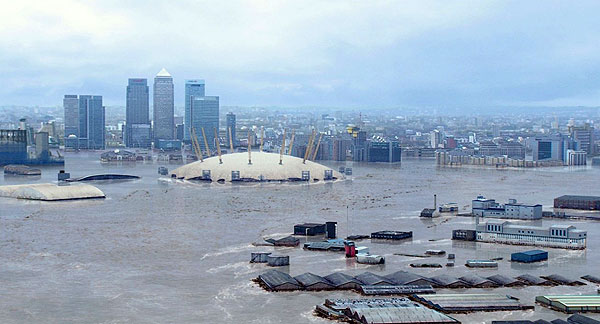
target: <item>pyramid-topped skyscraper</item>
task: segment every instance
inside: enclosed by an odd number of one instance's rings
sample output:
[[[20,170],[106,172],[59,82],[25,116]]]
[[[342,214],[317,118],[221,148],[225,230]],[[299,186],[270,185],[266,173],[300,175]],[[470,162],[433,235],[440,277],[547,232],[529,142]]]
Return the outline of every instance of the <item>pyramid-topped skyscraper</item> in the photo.
[[[170,73],[163,67],[154,79],[153,99],[154,111],[153,115],[154,119],[154,137],[155,143],[159,140],[170,140],[174,139],[174,88],[173,79]]]

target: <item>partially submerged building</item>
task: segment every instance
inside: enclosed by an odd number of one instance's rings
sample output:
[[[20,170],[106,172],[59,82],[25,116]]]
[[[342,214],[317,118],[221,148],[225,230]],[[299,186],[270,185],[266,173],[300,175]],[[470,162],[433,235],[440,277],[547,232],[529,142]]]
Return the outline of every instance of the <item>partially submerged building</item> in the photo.
[[[556,284],[549,280],[545,279],[529,274],[524,274],[517,277],[516,278],[527,285],[546,286],[552,286],[556,285]]]
[[[280,271],[274,270],[270,270],[258,276],[259,283],[263,284],[267,289],[275,291],[283,291],[298,290],[302,288],[301,284],[288,274]]]
[[[535,300],[538,303],[549,308],[567,313],[594,312],[600,312],[600,295],[548,295],[546,296],[537,296]]]
[[[302,285],[304,289],[309,290],[330,290],[336,288],[334,284],[330,282],[326,279],[322,277],[309,272],[297,276],[293,278]]]
[[[338,272],[331,274],[324,277],[327,281],[331,282],[335,287],[336,289],[343,290],[350,290],[352,289],[359,290],[362,283],[353,277],[349,275],[345,274],[341,272]]]
[[[570,195],[564,195],[554,199],[554,208],[576,209],[585,210],[600,210],[600,196],[592,196]]]
[[[494,218],[517,219],[525,220],[540,219],[542,218],[542,205],[538,204],[534,205],[530,205],[518,203],[516,199],[509,199],[509,202],[505,204],[499,204],[493,199],[487,199],[482,196],[478,196],[476,200],[472,200],[472,213],[474,216],[478,216],[486,218]]]
[[[211,157],[184,165],[171,172],[171,177],[184,180],[198,180],[216,182],[284,182],[303,181],[312,183],[318,181],[343,179],[344,175],[326,166],[309,160],[287,155],[283,155],[259,151],[255,152],[247,152],[226,154]]]
[[[0,186],[0,197],[8,197],[20,199],[50,201],[78,200],[82,199],[105,198],[105,194],[101,190],[94,186],[88,184],[66,185],[58,185],[50,183],[42,183],[38,184],[34,184],[12,185]]]
[[[497,283],[489,279],[473,274],[469,274],[458,278],[461,280],[468,283],[470,285],[475,288],[493,288],[498,287]]]
[[[365,272],[357,276],[355,276],[355,279],[359,281],[363,285],[375,286],[376,285],[392,285],[394,284],[391,280],[381,276],[375,274],[371,272]]]
[[[432,324],[455,323],[461,323],[455,319],[432,309],[423,306],[407,298],[377,298],[373,299],[327,299],[323,305],[317,306],[316,310],[317,314],[329,318],[333,318],[348,322],[370,324],[397,323],[403,324],[416,323]]]
[[[543,246],[547,247],[571,249],[585,249],[587,241],[587,231],[579,230],[574,226],[570,225],[553,225],[547,228],[532,226],[514,224],[507,221],[493,220],[488,220],[487,222],[481,223],[476,225],[477,237],[477,241],[484,242],[508,244],[520,245]]]
[[[545,279],[550,281],[558,285],[579,286],[584,285],[586,284],[582,282],[577,280],[570,279],[558,274],[550,274],[552,275],[545,276],[541,276],[542,279]]]
[[[516,262],[530,263],[535,262],[543,261],[548,259],[548,252],[540,250],[531,250],[527,251],[512,253],[511,256],[511,261]]]
[[[459,313],[479,311],[497,311],[520,310],[533,309],[534,305],[527,305],[522,303],[516,298],[511,296],[496,294],[436,294],[432,295],[413,295],[415,299],[437,310],[447,313]]]
[[[469,288],[470,284],[455,277],[446,274],[442,274],[434,277],[429,278],[434,282],[433,287],[438,288]]]
[[[514,287],[523,286],[526,284],[525,283],[517,279],[508,277],[501,274],[497,274],[488,277],[486,278],[494,282],[499,286],[506,287]]]
[[[399,271],[392,273],[385,276],[384,277],[390,280],[397,285],[419,285],[424,286],[429,285],[433,285],[434,281],[428,278],[412,273],[404,271]]]

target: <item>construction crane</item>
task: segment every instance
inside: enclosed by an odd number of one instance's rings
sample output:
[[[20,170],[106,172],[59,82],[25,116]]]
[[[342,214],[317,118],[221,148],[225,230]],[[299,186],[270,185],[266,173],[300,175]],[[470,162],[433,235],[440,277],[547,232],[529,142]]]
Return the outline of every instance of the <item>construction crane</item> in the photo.
[[[218,135],[217,129],[215,126],[214,130],[214,134],[216,142],[218,156],[219,158],[219,163],[221,164],[223,163],[222,160],[221,154],[220,143]]]
[[[228,127],[229,137],[229,141],[231,152],[232,153],[234,153],[234,148],[232,135],[232,131],[231,127]]]
[[[283,138],[283,139],[280,150],[280,159],[279,164],[282,165],[282,161],[285,148],[286,136],[286,130],[284,127]]]
[[[315,161],[316,159],[316,158],[320,145],[323,135],[323,133],[321,133],[318,140],[317,144],[314,150],[314,155],[313,153],[312,160]]]
[[[198,158],[199,158],[202,163],[203,161],[203,156],[200,147],[198,143],[198,139],[196,135],[195,128],[192,127],[190,130],[191,135],[190,137],[192,144],[192,146],[197,157]]]
[[[207,141],[205,133],[204,128],[201,128],[201,132],[202,132],[203,139],[207,153],[207,156],[211,157],[211,152],[209,147],[208,145],[208,141]]]
[[[305,164],[306,160],[309,158],[314,140],[315,135],[315,131],[313,129],[311,136],[310,136],[308,144],[306,148],[305,153],[303,160],[303,164]]]
[[[251,159],[251,147],[250,134],[250,130],[248,130],[248,150],[247,148],[248,152],[248,164],[252,164]]]
[[[295,134],[295,130],[292,130],[292,133],[290,142],[288,151],[288,155],[292,155],[293,141],[294,143]]]

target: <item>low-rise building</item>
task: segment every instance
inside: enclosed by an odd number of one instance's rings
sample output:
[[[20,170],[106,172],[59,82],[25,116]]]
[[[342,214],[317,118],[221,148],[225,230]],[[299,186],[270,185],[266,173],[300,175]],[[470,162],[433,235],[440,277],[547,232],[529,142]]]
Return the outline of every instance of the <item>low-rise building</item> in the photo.
[[[529,205],[517,203],[516,199],[509,199],[508,204],[499,204],[493,199],[487,199],[482,196],[478,196],[477,199],[472,201],[472,215],[477,216],[491,218],[522,219],[522,220],[541,219],[542,217],[542,205],[538,204],[534,205]]]
[[[522,245],[539,246],[570,249],[585,249],[587,240],[587,231],[579,230],[574,226],[570,225],[553,225],[547,228],[515,224],[507,221],[494,220],[490,220],[476,225],[476,240],[482,242]]]
[[[583,210],[600,210],[600,196],[590,196],[568,195],[564,195],[554,199],[554,208],[580,209]]]

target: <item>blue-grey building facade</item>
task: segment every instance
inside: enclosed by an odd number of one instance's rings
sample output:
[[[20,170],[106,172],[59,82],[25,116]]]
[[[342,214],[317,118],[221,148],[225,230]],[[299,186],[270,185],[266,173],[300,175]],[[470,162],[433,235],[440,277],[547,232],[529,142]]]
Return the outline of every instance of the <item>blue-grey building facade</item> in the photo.
[[[87,120],[85,128],[85,132],[80,135],[84,136],[85,135],[87,139],[87,149],[91,149],[98,150],[105,149],[105,108],[102,103],[102,96],[96,96],[82,95],[80,98],[80,107],[84,107],[85,115]]]
[[[197,97],[205,97],[205,84],[204,80],[196,79],[198,80],[186,80],[185,87],[185,117],[184,122],[185,126],[184,131],[184,139],[186,142],[190,142],[190,137],[192,121],[192,98]],[[195,130],[198,132],[201,130],[197,129]]]
[[[65,140],[70,135],[79,136],[79,129],[80,125],[79,118],[79,100],[78,95],[65,95],[63,100],[64,116],[64,125],[65,129],[64,132]]]
[[[132,147],[147,148],[151,147],[151,131],[149,115],[149,88],[147,84],[147,79],[139,78],[133,78],[128,80],[128,84],[126,92],[126,117],[125,140],[126,147]]]
[[[214,133],[214,129],[219,129],[219,96],[206,96],[198,97],[192,96],[190,103],[190,127],[194,129],[202,150],[207,150],[202,135],[202,128],[206,136],[206,140],[211,151],[215,150],[216,146]]]
[[[237,145],[236,140],[236,115],[231,112],[226,115],[227,137],[227,145],[231,144],[232,142],[234,147]]]
[[[63,102],[65,113],[65,147],[73,149],[105,149],[105,109],[102,103],[102,96],[90,95],[65,95]]]

